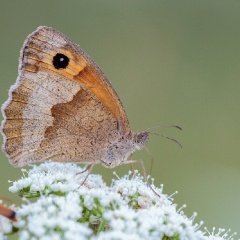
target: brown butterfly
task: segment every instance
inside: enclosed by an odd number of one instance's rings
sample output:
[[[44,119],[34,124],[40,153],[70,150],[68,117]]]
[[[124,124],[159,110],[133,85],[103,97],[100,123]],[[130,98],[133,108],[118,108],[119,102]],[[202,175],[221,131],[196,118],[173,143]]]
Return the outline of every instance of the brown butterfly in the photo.
[[[0,215],[1,215],[9,219],[10,220],[15,222],[16,220],[17,222],[16,216],[16,212],[8,207],[2,204],[0,204]]]
[[[135,162],[127,159],[131,154],[145,146],[150,132],[132,132],[129,125],[128,119],[120,100],[111,84],[93,60],[78,46],[63,34],[49,27],[40,27],[27,37],[22,48],[19,64],[19,75],[15,84],[10,88],[8,100],[3,105],[2,110],[4,118],[1,129],[4,137],[3,149],[13,166],[20,167],[35,162],[49,160],[61,162],[68,162],[89,163],[91,167],[98,162],[109,168],[122,164]]]

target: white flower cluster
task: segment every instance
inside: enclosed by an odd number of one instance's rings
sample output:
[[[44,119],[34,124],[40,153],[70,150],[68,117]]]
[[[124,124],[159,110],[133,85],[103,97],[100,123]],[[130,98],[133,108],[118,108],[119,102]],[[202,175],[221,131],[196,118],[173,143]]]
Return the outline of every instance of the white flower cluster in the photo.
[[[80,205],[80,199],[78,193],[71,192],[64,197],[53,195],[48,196],[39,198],[36,202],[30,204],[24,205],[18,210],[19,219],[15,226],[22,230],[20,232],[20,239],[57,239],[74,239],[77,235],[79,240],[83,240],[88,239],[92,232],[85,223],[81,223],[77,221],[82,217],[82,208]]]
[[[176,205],[172,203],[172,198],[162,193],[163,187],[158,188],[153,185],[149,186],[136,172],[127,175],[112,182],[111,186],[107,187],[100,176],[91,174],[84,182],[87,175],[77,164],[45,162],[38,166],[34,166],[29,172],[23,171],[23,178],[13,183],[9,190],[27,198],[38,197],[35,202],[28,202],[20,207],[17,211],[17,222],[12,224],[18,231],[20,240],[34,239],[49,240],[71,239],[108,240],[156,240],[160,239],[175,240],[230,240],[234,236],[228,236],[229,232],[220,230],[216,233],[205,232],[199,230],[202,224],[192,224],[195,217],[187,218],[181,210],[176,210]]]
[[[12,225],[10,220],[0,215],[0,240],[2,240],[6,239],[5,233],[6,234],[7,234],[12,231]]]
[[[78,189],[81,184],[87,176],[87,171],[83,172],[84,170],[80,167],[75,164],[69,163],[65,164],[53,162],[47,162],[37,166],[33,164],[33,169],[29,171],[28,176],[29,177],[25,177],[24,172],[28,173],[23,169],[23,173],[24,177],[16,182],[13,182],[13,186],[9,188],[10,192],[17,193],[21,196],[26,197],[36,197],[40,195],[47,194],[56,193],[62,194],[70,191],[74,191]],[[87,183],[90,188],[100,188],[104,184],[102,180],[101,176],[97,175],[89,175]]]

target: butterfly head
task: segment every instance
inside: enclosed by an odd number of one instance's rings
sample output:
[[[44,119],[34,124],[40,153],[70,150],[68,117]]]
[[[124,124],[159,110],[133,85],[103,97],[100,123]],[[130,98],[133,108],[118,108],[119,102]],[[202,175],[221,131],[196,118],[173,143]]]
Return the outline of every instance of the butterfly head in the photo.
[[[133,133],[133,142],[135,146],[136,149],[139,150],[145,146],[148,140],[149,134],[149,133],[145,131],[143,132],[139,132]]]
[[[107,147],[107,149],[105,157],[101,161],[103,165],[109,168],[113,168],[119,165],[127,163],[128,159],[129,156],[137,150],[139,150],[145,146],[147,142],[149,134],[148,132],[137,132],[135,133],[131,131],[126,135],[122,135],[118,132],[115,136],[115,139],[110,141]]]

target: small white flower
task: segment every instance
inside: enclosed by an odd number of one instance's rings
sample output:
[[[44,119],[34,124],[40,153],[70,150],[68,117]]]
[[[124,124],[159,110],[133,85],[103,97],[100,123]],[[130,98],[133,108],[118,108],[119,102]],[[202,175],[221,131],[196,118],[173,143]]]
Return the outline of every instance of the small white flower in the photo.
[[[123,231],[113,231],[111,230],[107,232],[102,232],[97,236],[92,238],[92,240],[147,240],[137,235],[133,233],[126,233]]]
[[[147,196],[142,196],[138,197],[138,203],[139,207],[144,209],[145,208],[150,208],[148,207],[152,206],[152,201],[150,197],[146,195]]]
[[[212,229],[212,232],[209,232],[207,228],[205,226],[205,231],[207,232],[209,236],[205,238],[208,240],[233,240],[233,237],[238,234],[236,232],[232,233],[229,237],[229,235],[231,231],[230,229],[228,230],[227,230],[220,228],[218,230],[215,228]]]
[[[0,215],[0,233],[5,234],[6,234],[12,231],[12,225],[10,220],[5,217],[4,217]]]

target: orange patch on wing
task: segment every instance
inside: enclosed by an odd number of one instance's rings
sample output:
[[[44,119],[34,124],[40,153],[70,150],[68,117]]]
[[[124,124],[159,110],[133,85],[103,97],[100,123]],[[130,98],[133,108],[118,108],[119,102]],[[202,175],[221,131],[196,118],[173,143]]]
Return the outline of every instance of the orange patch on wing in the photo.
[[[99,80],[100,76],[99,76],[98,72],[94,71],[94,69],[89,66],[87,66],[87,67],[74,76],[73,79],[77,80],[96,96],[103,104],[113,115],[116,119],[118,123],[118,125],[119,131],[123,133],[123,134],[127,134],[129,132],[129,128],[128,121],[126,115],[124,111],[122,111],[122,107],[120,106],[120,102],[111,88],[107,85],[103,79]]]

